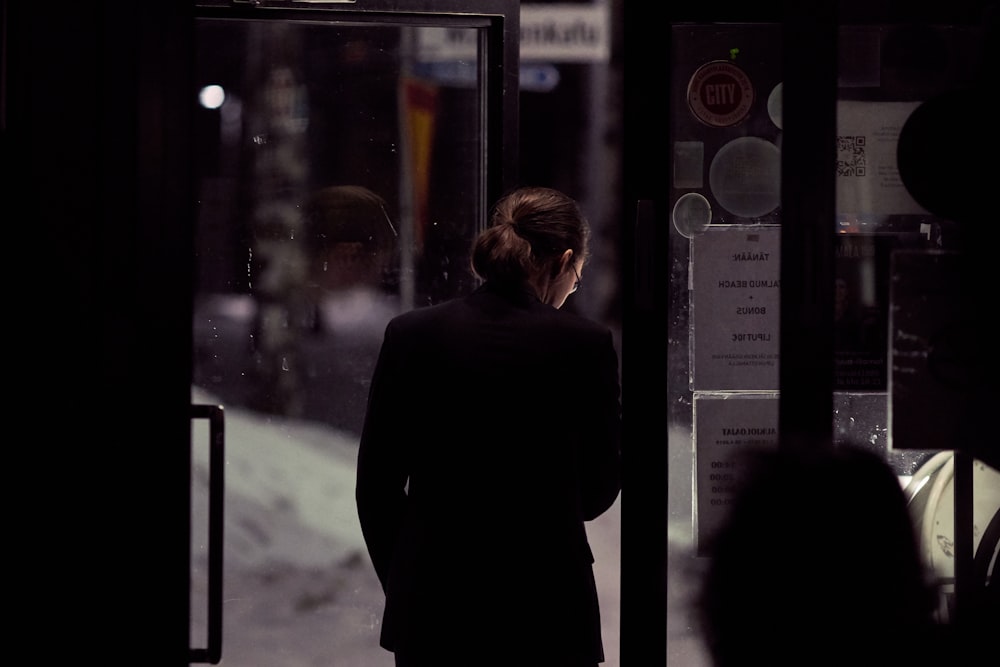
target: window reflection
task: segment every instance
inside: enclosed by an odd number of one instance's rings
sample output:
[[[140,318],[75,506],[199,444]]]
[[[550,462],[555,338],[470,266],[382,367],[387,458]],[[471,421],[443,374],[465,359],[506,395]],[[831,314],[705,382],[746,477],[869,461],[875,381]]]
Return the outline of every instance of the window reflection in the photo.
[[[716,357],[706,353],[720,328],[745,326],[750,316],[764,313],[759,295],[741,294],[751,308],[731,308],[715,317],[696,314],[698,305],[721,299],[691,296],[698,289],[732,284],[738,270],[722,256],[699,265],[698,245],[732,230],[757,246],[768,225],[827,223],[835,239],[835,282],[833,433],[836,444],[853,444],[887,459],[902,483],[927,481],[927,466],[953,444],[942,429],[961,418],[945,401],[906,405],[906,396],[933,396],[926,374],[927,349],[914,353],[909,346],[950,319],[957,308],[951,274],[936,272],[942,252],[959,246],[957,221],[925,208],[900,179],[897,162],[900,132],[915,109],[942,93],[970,86],[979,73],[978,30],[955,26],[877,25],[841,26],[839,38],[836,162],[830,169],[836,184],[835,221],[806,221],[783,218],[778,191],[778,156],[783,144],[781,26],[769,24],[693,25],[674,25],[671,81],[672,229],[670,398],[669,561],[668,665],[708,664],[691,615],[691,592],[704,564],[698,557],[698,540],[715,513],[698,511],[728,502],[727,489],[739,473],[717,452],[752,442],[728,437],[733,434],[762,432],[760,402],[767,397],[749,382],[717,392],[701,391],[710,361],[748,355],[736,345]],[[889,418],[903,406],[898,422],[917,425],[911,438]],[[773,317],[759,326],[778,328],[777,308],[767,308]],[[930,513],[914,506],[915,518],[926,523]],[[696,277],[707,272],[713,279],[699,283]],[[976,500],[997,507],[983,493]],[[937,568],[944,583],[950,573]]]
[[[227,439],[223,663],[250,667],[309,662],[321,655],[338,664],[389,665],[392,657],[377,646],[382,595],[362,543],[353,498],[355,453],[371,376],[386,322],[400,311],[449,298],[472,285],[466,254],[480,222],[483,146],[481,98],[475,51],[434,56],[440,64],[429,68],[419,49],[421,30],[436,44],[442,32],[427,28],[203,19],[197,25],[195,110],[198,201],[194,329],[193,402],[225,405]],[[204,517],[194,516],[192,629],[203,627],[204,541],[197,536]],[[194,511],[203,513],[208,462],[195,436]],[[477,44],[476,29],[448,29],[460,43]]]

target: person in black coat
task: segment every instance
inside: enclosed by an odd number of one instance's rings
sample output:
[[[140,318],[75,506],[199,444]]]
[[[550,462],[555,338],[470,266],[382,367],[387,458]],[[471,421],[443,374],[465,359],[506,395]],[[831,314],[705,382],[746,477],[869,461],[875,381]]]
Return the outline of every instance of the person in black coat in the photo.
[[[471,267],[484,282],[468,296],[401,314],[388,323],[372,381],[358,457],[356,495],[359,518],[368,552],[386,596],[379,644],[395,654],[396,665],[545,665],[549,667],[590,667],[604,661],[599,604],[585,522],[597,518],[615,502],[620,490],[620,386],[617,355],[609,329],[560,308],[578,287],[588,253],[589,227],[576,202],[555,189],[524,187],[510,192],[495,205],[489,227],[476,238]]]

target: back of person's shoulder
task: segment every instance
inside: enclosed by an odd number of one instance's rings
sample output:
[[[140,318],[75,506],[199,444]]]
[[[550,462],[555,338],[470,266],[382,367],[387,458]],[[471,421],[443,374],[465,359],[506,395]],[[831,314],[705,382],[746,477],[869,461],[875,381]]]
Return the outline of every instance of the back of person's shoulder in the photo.
[[[557,315],[566,322],[567,326],[571,326],[586,331],[603,335],[609,333],[610,329],[607,325],[577,312],[564,308],[556,311]]]
[[[603,344],[612,339],[611,330],[604,324],[577,313],[563,309],[553,310],[549,319],[552,325],[551,329],[559,335],[570,337],[578,341],[591,344]]]
[[[460,305],[461,299],[453,299],[439,303],[417,307],[396,315],[389,323],[390,328],[401,330],[418,329],[451,318]]]

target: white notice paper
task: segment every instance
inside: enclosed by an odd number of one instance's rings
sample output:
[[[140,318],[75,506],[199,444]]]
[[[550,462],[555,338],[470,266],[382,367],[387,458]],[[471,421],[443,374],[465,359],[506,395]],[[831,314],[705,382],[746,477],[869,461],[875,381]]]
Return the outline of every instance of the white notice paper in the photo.
[[[923,214],[928,213],[913,198],[906,189],[899,175],[896,156],[899,136],[904,124],[919,102],[887,102],[839,101],[837,110],[836,214],[840,216]]]
[[[776,394],[745,395],[723,394],[696,395],[693,404],[694,426],[694,438],[696,449],[696,520],[699,552],[716,529],[735,499],[735,493],[744,473],[737,455],[748,450],[772,449],[778,446],[778,398]]]
[[[778,390],[780,275],[780,227],[773,225],[750,226],[711,227],[691,240],[692,389],[711,391],[734,390]]]

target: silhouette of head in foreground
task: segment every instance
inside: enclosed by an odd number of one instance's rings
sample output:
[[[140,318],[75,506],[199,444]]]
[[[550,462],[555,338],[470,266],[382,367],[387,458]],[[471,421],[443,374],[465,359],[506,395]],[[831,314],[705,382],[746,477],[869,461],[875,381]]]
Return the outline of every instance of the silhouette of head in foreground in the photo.
[[[702,634],[714,666],[755,665],[934,665],[942,650],[941,631],[934,619],[934,594],[918,549],[915,532],[900,482],[886,462],[870,451],[844,446],[809,452],[777,450],[748,452],[742,462],[741,482],[731,509],[707,544],[708,559],[698,606]]]

